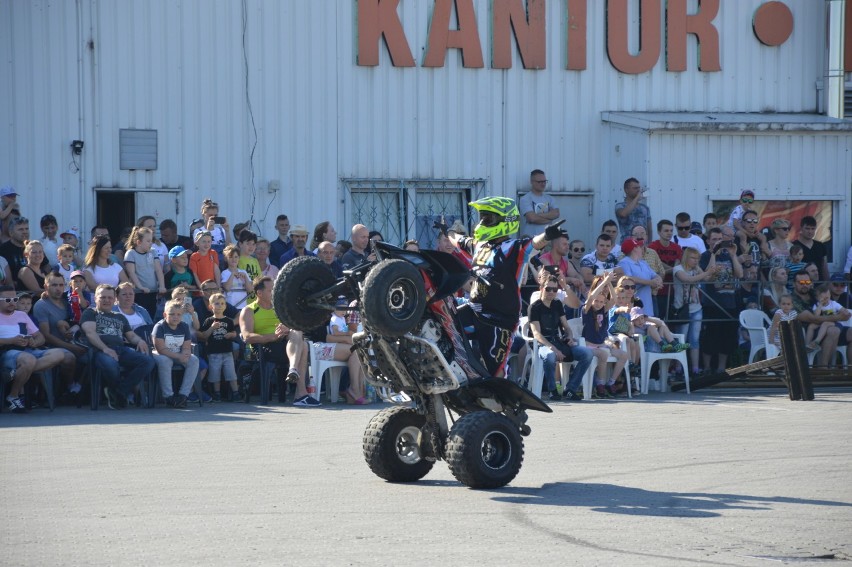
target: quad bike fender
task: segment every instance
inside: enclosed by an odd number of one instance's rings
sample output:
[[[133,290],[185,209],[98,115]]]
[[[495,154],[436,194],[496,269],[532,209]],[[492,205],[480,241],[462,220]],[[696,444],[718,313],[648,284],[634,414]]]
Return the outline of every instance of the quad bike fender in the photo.
[[[495,396],[507,405],[511,406],[518,405],[525,409],[551,413],[552,409],[543,401],[528,390],[505,378],[483,378],[471,380],[468,384],[468,390],[474,395],[481,397]]]

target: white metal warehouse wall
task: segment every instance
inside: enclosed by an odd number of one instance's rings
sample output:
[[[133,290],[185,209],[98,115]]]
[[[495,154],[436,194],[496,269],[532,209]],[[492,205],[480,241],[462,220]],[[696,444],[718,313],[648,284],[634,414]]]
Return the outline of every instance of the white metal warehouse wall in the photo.
[[[178,223],[185,227],[203,197],[212,194],[231,219],[250,214],[252,180],[257,193],[255,214],[268,234],[279,211],[308,226],[328,218],[344,226],[340,178],[483,178],[489,192],[510,194],[526,186],[530,168],[545,168],[555,190],[614,190],[600,185],[602,110],[647,110],[745,112],[771,111],[812,112],[817,108],[815,81],[822,75],[823,1],[786,0],[795,16],[795,31],[788,42],[777,48],[764,47],[753,35],[751,20],[760,0],[724,0],[714,25],[720,30],[721,73],[697,71],[697,45],[690,38],[687,72],[666,72],[664,52],[652,71],[638,76],[621,75],[607,60],[604,32],[605,1],[588,1],[588,69],[581,72],[565,70],[565,1],[547,2],[547,70],[525,71],[516,52],[510,70],[490,70],[489,1],[475,0],[486,69],[463,69],[459,54],[449,51],[444,68],[393,68],[383,46],[378,67],[356,66],[356,2],[352,0],[63,0],[0,0],[0,72],[4,104],[0,105],[0,184],[13,184],[23,193],[29,217],[54,211],[63,225],[94,223],[91,187],[183,188],[184,208]],[[151,172],[122,172],[117,165],[119,128],[151,128],[159,130],[159,169]],[[402,0],[399,11],[412,52],[419,65],[427,39],[431,2]],[[69,141],[78,138],[86,141],[80,174],[70,170]],[[253,159],[249,160],[255,136],[247,108],[244,56],[249,65],[248,91],[258,137]],[[634,47],[637,40],[638,1],[631,0]],[[278,195],[267,194],[266,183],[275,178],[282,182]],[[698,0],[689,0],[689,12],[696,11]],[[243,8],[247,17],[243,40]]]

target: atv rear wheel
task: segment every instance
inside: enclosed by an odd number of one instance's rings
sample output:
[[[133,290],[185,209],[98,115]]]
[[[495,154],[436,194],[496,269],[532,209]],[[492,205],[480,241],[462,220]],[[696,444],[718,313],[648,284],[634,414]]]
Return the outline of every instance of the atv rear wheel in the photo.
[[[456,422],[450,432],[446,448],[446,460],[454,477],[466,486],[473,488],[495,488],[504,486],[513,480],[521,468],[524,450],[523,441],[517,427],[504,415],[488,411],[477,411],[463,416]]]
[[[406,261],[394,259],[381,262],[371,270],[365,279],[362,294],[362,307],[361,312],[365,327],[381,335],[388,336],[400,336],[414,329],[420,320],[426,305],[425,283],[418,269]]]
[[[419,480],[430,471],[434,463],[424,458],[420,448],[421,429],[425,424],[425,417],[412,408],[396,406],[381,411],[372,418],[365,431],[363,439],[363,450],[365,458],[372,472],[381,478],[393,482],[413,482]]]
[[[302,331],[310,330],[328,323],[331,315],[329,310],[308,305],[305,298],[314,293],[332,287],[336,281],[333,274],[319,258],[311,256],[304,256],[292,259],[281,268],[273,287],[273,306],[277,317],[285,326]]]

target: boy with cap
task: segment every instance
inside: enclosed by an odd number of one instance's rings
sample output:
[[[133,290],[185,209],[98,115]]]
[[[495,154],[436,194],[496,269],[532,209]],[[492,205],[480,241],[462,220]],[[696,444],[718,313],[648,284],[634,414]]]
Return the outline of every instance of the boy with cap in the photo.
[[[62,239],[64,244],[70,245],[73,249],[73,261],[78,267],[85,265],[82,258],[79,237],[79,229],[75,226],[73,226],[59,235]]]
[[[7,220],[10,220],[15,217],[20,216],[20,204],[16,201],[17,197],[16,190],[10,186],[0,188],[0,220],[5,227],[7,224]]]
[[[660,353],[679,352],[688,349],[690,345],[687,343],[681,343],[673,335],[663,321],[657,318],[646,316],[642,308],[634,307],[630,311],[631,323],[636,334],[641,335],[644,342],[646,352]]]
[[[190,252],[180,245],[173,246],[168,254],[171,269],[165,276],[166,289],[172,289],[181,285],[193,289],[195,288],[195,281],[193,275],[188,269],[190,256]]]
[[[754,203],[755,197],[753,190],[743,190],[740,195],[739,204],[731,211],[727,224],[732,227],[737,231],[742,230],[742,218],[745,213],[753,210],[750,205]]]

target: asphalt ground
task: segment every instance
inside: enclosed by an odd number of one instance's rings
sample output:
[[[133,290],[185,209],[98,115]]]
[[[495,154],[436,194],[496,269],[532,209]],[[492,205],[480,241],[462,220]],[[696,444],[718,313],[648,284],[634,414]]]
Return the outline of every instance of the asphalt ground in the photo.
[[[782,389],[656,394],[635,398],[554,405],[554,414],[532,413],[523,469],[513,483],[498,490],[471,490],[458,483],[442,461],[417,484],[390,484],[372,475],[362,459],[362,430],[380,406],[303,408],[222,403],[202,408],[110,411],[69,408],[0,415],[3,485],[1,565],[643,565],[656,566],[719,565],[852,564],[852,390],[817,390],[814,402],[791,402]]]

